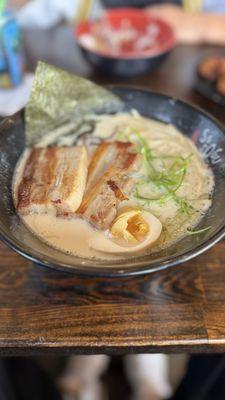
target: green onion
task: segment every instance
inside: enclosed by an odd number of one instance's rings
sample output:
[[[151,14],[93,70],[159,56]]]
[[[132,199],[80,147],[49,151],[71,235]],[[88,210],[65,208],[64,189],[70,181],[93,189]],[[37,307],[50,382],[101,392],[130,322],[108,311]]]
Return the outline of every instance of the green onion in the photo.
[[[188,228],[187,230],[187,234],[190,235],[197,235],[202,233],[205,232],[211,228],[211,226],[208,226],[208,227],[198,230],[194,230],[194,231]]]
[[[189,216],[194,210],[188,200],[180,196],[176,193],[181,186],[184,180],[188,167],[191,154],[187,157],[179,156],[154,156],[147,142],[138,130],[132,127],[128,127],[124,132],[118,132],[115,139],[127,142],[131,142],[135,145],[135,150],[141,153],[142,163],[145,173],[145,179],[138,183],[136,187],[135,196],[138,200],[146,203],[157,202],[162,204],[171,199],[179,206],[179,211]],[[160,192],[158,196],[154,198],[148,196],[142,195],[139,188],[151,182],[158,190]],[[161,169],[156,169],[156,168],[152,161],[159,161],[161,165]],[[171,162],[168,166],[167,164]]]

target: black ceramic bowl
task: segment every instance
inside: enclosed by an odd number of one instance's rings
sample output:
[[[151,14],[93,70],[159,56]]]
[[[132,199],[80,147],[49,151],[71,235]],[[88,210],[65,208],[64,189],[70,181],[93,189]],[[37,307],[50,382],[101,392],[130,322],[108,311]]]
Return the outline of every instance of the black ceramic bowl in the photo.
[[[195,143],[204,156],[206,161],[212,169],[215,176],[215,188],[211,207],[199,225],[199,229],[210,226],[210,229],[199,235],[188,236],[166,249],[158,253],[134,257],[123,260],[107,261],[101,260],[97,261],[68,255],[54,249],[45,244],[36,237],[22,224],[13,207],[11,189],[13,172],[19,157],[24,149],[25,143],[24,124],[22,114],[18,114],[11,118],[4,120],[0,125],[0,185],[1,189],[0,204],[0,238],[12,248],[27,258],[41,265],[61,270],[82,274],[86,274],[110,276],[135,275],[152,272],[182,263],[202,253],[218,241],[225,233],[225,136],[223,127],[211,117],[202,111],[181,101],[173,99],[163,95],[143,90],[127,88],[115,88],[112,90],[124,100],[127,110],[136,108],[142,115],[173,124]]]
[[[109,45],[106,50],[95,50],[83,39],[88,36],[93,37],[96,21],[84,21],[76,26],[75,34],[76,40],[84,56],[94,69],[103,73],[124,77],[131,77],[148,72],[156,68],[168,55],[174,46],[175,41],[173,32],[170,26],[165,22],[146,13],[142,10],[131,8],[119,8],[106,11],[100,21],[115,30],[124,29],[124,24],[129,23],[132,28],[136,30],[142,39],[148,29],[153,33],[152,41],[149,38],[149,46],[142,50],[132,49],[119,52],[119,54],[114,54]],[[146,41],[146,36],[144,40]]]
[[[219,105],[225,106],[225,96],[222,95],[217,91],[215,82],[210,82],[210,81],[203,78],[202,78],[198,73],[196,77],[195,88],[200,94],[216,103],[221,104]]]
[[[108,74],[112,76],[115,76],[127,78],[132,77],[150,72],[158,67],[165,59],[168,56],[169,52],[165,52],[162,54],[157,55],[144,58],[133,58],[127,59],[113,58],[108,56],[104,56],[93,52],[85,48],[80,46],[82,53],[87,61],[91,64],[94,69],[104,74]]]

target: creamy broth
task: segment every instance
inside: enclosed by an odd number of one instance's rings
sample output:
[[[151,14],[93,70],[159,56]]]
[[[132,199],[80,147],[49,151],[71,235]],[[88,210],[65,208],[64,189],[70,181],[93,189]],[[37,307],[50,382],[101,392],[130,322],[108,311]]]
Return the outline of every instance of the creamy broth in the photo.
[[[137,198],[135,190],[130,196],[130,200],[121,202],[120,210],[130,208],[131,204],[140,207],[156,216],[162,223],[163,229],[159,239],[150,250],[145,250],[145,253],[156,251],[169,246],[183,237],[187,234],[187,229],[193,229],[198,223],[210,206],[214,182],[213,175],[203,160],[195,145],[172,125],[168,125],[142,117],[135,113],[133,115],[127,114],[119,114],[112,116],[98,117],[93,135],[103,139],[112,138],[116,131],[119,134],[130,127],[141,132],[142,137],[146,140],[154,156],[159,157],[166,155],[170,157],[190,157],[187,170],[181,185],[176,192],[179,197],[188,201],[192,211],[188,215],[184,212],[180,212],[181,204],[168,197],[165,202],[155,201],[146,202]],[[47,215],[29,214],[21,217],[28,228],[43,241],[62,251],[83,257],[109,259],[127,257],[127,255],[115,255],[104,253],[91,249],[88,244],[93,236],[100,236],[104,234],[93,227],[79,217],[67,218],[57,217],[53,215]],[[19,162],[15,173],[13,190],[15,203],[17,196],[17,187],[22,175],[27,152],[25,153]],[[142,187],[142,195],[149,194],[155,194],[150,182]],[[133,177],[137,182],[143,177],[141,172]],[[154,165],[157,169],[157,158]],[[69,145],[69,137],[66,141]]]

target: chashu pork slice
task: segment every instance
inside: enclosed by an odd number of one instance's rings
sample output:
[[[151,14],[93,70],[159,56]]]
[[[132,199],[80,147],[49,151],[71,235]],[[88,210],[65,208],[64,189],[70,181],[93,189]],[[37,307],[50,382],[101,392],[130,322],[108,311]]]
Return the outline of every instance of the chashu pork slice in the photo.
[[[135,183],[131,173],[137,172],[140,167],[140,155],[132,151],[133,147],[131,143],[117,142],[102,142],[97,148],[90,161],[88,171],[87,187],[81,205],[76,212],[93,225],[102,230],[108,229],[115,218],[117,214],[118,207],[121,202],[128,199],[128,197]]]
[[[84,146],[80,147],[67,147],[59,148],[57,155],[58,160],[55,175],[54,184],[50,188],[49,198],[55,205],[60,213],[74,213],[81,204],[86,185],[88,165],[87,152]]]
[[[74,213],[81,203],[85,189],[86,184],[88,160],[87,159],[87,153],[85,147],[53,147],[49,148],[35,148],[31,150],[26,160],[23,172],[17,191],[17,207],[19,212],[23,214],[34,213],[53,213],[57,214]]]

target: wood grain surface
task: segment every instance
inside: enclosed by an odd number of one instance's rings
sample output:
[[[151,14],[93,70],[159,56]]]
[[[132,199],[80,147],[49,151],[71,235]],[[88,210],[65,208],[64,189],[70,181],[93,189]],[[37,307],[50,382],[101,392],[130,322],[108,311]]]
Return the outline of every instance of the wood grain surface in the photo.
[[[206,253],[183,265],[146,276],[133,278],[107,279],[84,278],[50,270],[35,265],[8,249],[4,245],[0,245],[0,353],[4,355],[19,354],[56,353],[61,354],[76,353],[83,354],[104,353],[117,354],[135,352],[225,351],[225,268],[224,264],[225,244],[223,240]]]
[[[129,278],[110,279],[81,277],[45,269],[31,263],[15,253],[1,243],[0,247],[0,355],[42,354],[46,353],[57,354],[90,354],[99,353],[118,354],[136,352],[216,352],[225,351],[225,241],[222,241],[204,254],[182,265],[146,276]],[[192,46],[177,47],[163,65],[155,72],[129,81],[96,75],[90,75],[96,82],[132,84],[152,89],[190,101],[203,107],[225,123],[225,109],[204,99],[193,90],[195,67],[201,55],[213,50],[212,48]]]

